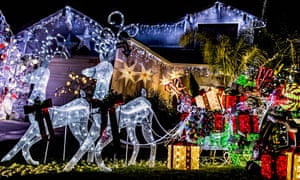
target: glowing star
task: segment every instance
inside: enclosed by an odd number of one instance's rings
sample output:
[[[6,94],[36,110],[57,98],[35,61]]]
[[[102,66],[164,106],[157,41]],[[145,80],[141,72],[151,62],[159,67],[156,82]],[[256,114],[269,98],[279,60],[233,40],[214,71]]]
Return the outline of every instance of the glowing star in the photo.
[[[160,84],[164,86],[168,85],[171,81],[171,80],[163,76],[163,77],[160,81],[162,82]]]
[[[64,41],[64,45],[66,48],[66,52],[68,55],[69,58],[71,55],[71,53],[70,52],[73,47],[77,45],[77,43],[76,42],[72,42],[71,40],[71,36],[69,33],[65,42]]]
[[[139,81],[143,81],[144,87],[146,87],[146,84],[148,80],[151,80],[152,74],[152,73],[151,69],[146,70],[143,64],[141,64],[141,68],[142,68],[141,72],[138,72],[136,73],[140,75],[138,79],[137,78],[137,82]]]
[[[168,73],[171,79],[178,79],[183,76],[181,75],[183,74],[180,74],[173,69],[170,73]]]
[[[137,82],[134,80],[134,76],[138,73],[134,71],[136,64],[135,62],[133,65],[129,66],[125,63],[124,64],[124,68],[120,68],[117,70],[123,74],[118,78],[120,79],[124,79],[125,81],[125,86],[126,86],[129,80],[133,82],[133,83]]]
[[[83,47],[84,46],[86,46],[90,51],[91,47],[90,49],[90,44],[91,36],[90,36],[88,28],[87,27],[84,31],[83,35],[77,35],[76,37],[80,39],[80,42],[77,49],[79,49]]]

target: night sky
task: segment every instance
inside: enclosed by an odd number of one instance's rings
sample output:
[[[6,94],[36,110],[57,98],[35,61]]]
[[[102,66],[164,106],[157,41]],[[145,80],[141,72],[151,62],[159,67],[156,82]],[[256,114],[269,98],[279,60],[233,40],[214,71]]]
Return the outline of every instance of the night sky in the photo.
[[[121,11],[125,17],[125,24],[132,23],[154,24],[168,22],[176,22],[187,14],[190,13],[195,13],[207,8],[214,4],[215,0],[174,0],[170,1],[158,0],[139,1],[133,0],[108,0],[104,1],[100,0],[43,0],[39,1],[33,0],[0,0],[0,9],[5,16],[7,21],[10,25],[13,32],[16,33],[63,8],[68,5],[104,25],[107,23],[107,17],[112,11],[117,10]],[[280,32],[282,28],[288,28],[291,32],[300,29],[300,21],[297,19],[299,11],[295,1],[291,0],[279,1],[271,1],[269,0],[266,7],[264,17],[270,30]],[[221,0],[219,1],[245,11],[260,18],[262,17],[263,4],[264,0]]]

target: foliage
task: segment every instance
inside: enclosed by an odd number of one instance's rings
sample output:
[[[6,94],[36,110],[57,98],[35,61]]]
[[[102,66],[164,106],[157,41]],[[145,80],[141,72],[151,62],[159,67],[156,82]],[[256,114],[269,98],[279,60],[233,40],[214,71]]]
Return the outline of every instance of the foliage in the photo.
[[[154,92],[150,92],[151,96],[149,97],[148,98],[152,105],[152,107],[158,118],[159,120],[160,118],[161,122],[170,128],[173,128],[175,124],[177,124],[180,119],[180,114],[177,110],[177,108],[169,104],[161,98],[160,99],[159,93]],[[166,122],[170,120],[172,121],[170,122]]]
[[[286,68],[291,66],[295,64],[299,64],[299,62],[297,62],[297,49],[299,42],[299,37],[300,37],[298,33],[281,35],[269,33],[266,29],[262,29],[258,34],[256,38],[256,42],[255,42],[258,47],[258,48],[263,49],[267,52],[268,56],[267,60],[263,65],[270,68],[277,69],[282,65]]]
[[[98,103],[100,107],[101,111],[106,112],[109,108],[114,106],[114,105],[119,103],[123,103],[123,99],[122,94],[120,94],[112,89],[111,88],[107,95],[103,98],[103,100],[92,99],[93,102],[94,100],[94,103]]]
[[[80,97],[80,91],[82,90],[84,91],[87,98],[92,98],[95,87],[96,82],[94,79],[85,77],[84,75],[73,73],[75,72],[70,72],[67,77],[71,78],[67,81],[66,81],[64,86],[55,89],[55,96],[61,96],[65,94],[71,95],[73,98],[77,98]]]
[[[36,166],[16,163],[6,166],[0,166],[1,177],[7,177],[4,179],[11,179],[28,178],[32,180],[44,178],[66,178],[70,179],[74,178],[97,179],[101,178],[102,180],[119,178],[124,179],[138,179],[143,178],[144,180],[157,179],[170,179],[174,180],[179,179],[243,179],[263,179],[258,173],[249,173],[244,167],[224,166],[205,166],[201,167],[197,170],[180,170],[168,169],[165,161],[157,161],[155,167],[151,168],[148,167],[148,161],[142,160],[135,165],[128,166],[124,160],[119,160],[115,162],[105,159],[107,166],[113,168],[113,172],[101,172],[95,163],[88,163],[85,161],[80,161],[71,172],[62,172],[65,163],[59,163],[53,162]]]
[[[191,31],[183,35],[180,40],[180,45],[187,47],[192,44],[196,45],[202,53],[204,62],[210,65],[210,69],[214,77],[215,76],[223,76],[224,84],[226,87],[242,73],[246,71],[249,66],[258,67],[265,62],[267,57],[265,52],[254,45],[248,43],[241,37],[236,40],[232,40],[227,36],[223,34],[216,37],[213,37],[207,34],[200,34],[199,32]]]

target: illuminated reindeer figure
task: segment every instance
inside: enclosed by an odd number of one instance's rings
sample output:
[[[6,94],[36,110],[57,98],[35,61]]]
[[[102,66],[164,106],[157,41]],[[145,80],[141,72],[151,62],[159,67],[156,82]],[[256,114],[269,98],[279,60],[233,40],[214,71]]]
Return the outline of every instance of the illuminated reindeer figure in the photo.
[[[24,81],[30,84],[34,85],[33,89],[28,100],[28,105],[26,107],[32,110],[28,114],[29,120],[31,124],[25,133],[14,147],[2,158],[1,162],[8,161],[12,159],[21,149],[23,156],[27,163],[35,165],[39,165],[39,162],[34,160],[33,159],[30,153],[30,149],[34,144],[38,142],[43,138],[48,138],[49,134],[54,135],[54,128],[64,127],[68,126],[73,134],[80,144],[82,143],[86,136],[88,132],[88,123],[90,112],[90,105],[85,98],[85,94],[81,92],[82,97],[75,99],[68,103],[64,105],[60,106],[52,106],[52,103],[47,104],[47,108],[48,112],[42,114],[48,114],[49,116],[48,120],[52,122],[46,124],[48,127],[43,130],[46,130],[42,133],[40,126],[37,120],[37,107],[44,108],[43,105],[44,102],[49,102],[46,99],[46,89],[50,74],[50,72],[48,68],[48,64],[55,54],[60,52],[53,51],[46,46],[57,40],[56,37],[47,37],[41,52],[39,55],[46,60],[41,62],[41,66],[36,68],[33,72],[28,74],[24,79]],[[36,104],[37,100],[39,100],[39,104]],[[44,132],[45,137],[42,137]],[[50,125],[53,127],[49,128],[49,126]],[[24,107],[24,111],[25,113],[25,105]]]
[[[89,116],[90,112],[89,105],[85,98],[81,97],[74,100],[64,105],[56,107],[49,107],[48,109],[53,128],[54,129],[56,128],[68,126],[73,134],[80,144],[84,140],[84,136],[88,133],[87,125],[88,125]],[[29,127],[25,133],[14,147],[2,158],[1,162],[7,161],[11,160],[21,149],[24,158],[27,163],[35,165],[39,165],[39,162],[34,160],[33,159],[30,153],[30,148],[42,139],[39,126],[33,114],[28,114],[31,123]],[[48,130],[46,133],[49,134]]]
[[[142,92],[142,96],[136,98],[123,105],[117,106],[115,110],[116,117],[119,130],[125,128],[130,141],[133,146],[133,151],[128,165],[135,165],[137,157],[140,149],[140,145],[135,131],[137,126],[141,126],[143,135],[146,141],[150,146],[151,149],[150,154],[149,166],[153,167],[155,163],[156,153],[156,149],[157,149],[154,137],[152,133],[152,120],[154,116],[154,113],[151,107],[151,103],[146,99],[146,92],[143,88]],[[94,123],[90,130],[89,134],[84,142],[81,146],[79,150],[67,164],[64,169],[64,171],[70,171],[82,157],[89,147],[94,141],[98,135],[101,127],[100,122],[94,121]],[[113,139],[112,129],[110,120],[107,125],[95,147],[95,160],[97,164],[101,171],[112,171],[112,169],[106,167],[102,158],[102,151]]]
[[[130,140],[134,148],[129,164],[135,164],[140,147],[135,131],[136,126],[142,126],[144,138],[151,145],[150,161],[149,166],[153,168],[156,154],[156,146],[151,128],[154,113],[151,107],[151,103],[146,99],[146,92],[142,90],[142,96],[131,101],[124,105],[119,106],[115,109],[117,125],[119,129],[126,128]],[[121,19],[121,23],[117,26],[121,27],[118,33],[115,35],[111,29],[106,28],[101,32],[99,42],[96,46],[96,51],[99,52],[99,56],[101,61],[98,66],[99,68],[95,67],[89,68],[82,71],[84,75],[95,78],[97,80],[94,98],[102,101],[108,94],[108,89],[112,72],[110,61],[114,60],[117,48],[122,44],[117,42],[120,35],[124,32],[128,33],[129,38],[135,36],[138,30],[135,25],[131,25],[123,27],[123,16],[119,11],[115,11],[108,18],[110,24],[116,25],[114,21],[110,21],[113,15],[120,15]],[[77,163],[94,142],[97,140],[101,128],[101,115],[98,113],[92,113],[93,122],[88,135],[84,142],[80,147],[80,148],[67,164],[64,169],[64,171],[70,171]],[[111,123],[110,118],[108,118],[107,124],[98,141],[95,148],[95,160],[100,170],[105,171],[111,171],[111,169],[105,166],[104,162],[102,159],[102,151],[113,139]],[[106,75],[98,75],[104,73]],[[97,108],[93,108],[93,112]]]

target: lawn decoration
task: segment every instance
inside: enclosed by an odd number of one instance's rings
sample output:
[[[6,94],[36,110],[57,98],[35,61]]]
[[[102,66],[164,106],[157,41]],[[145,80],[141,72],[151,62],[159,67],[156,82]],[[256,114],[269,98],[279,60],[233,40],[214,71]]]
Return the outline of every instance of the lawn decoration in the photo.
[[[26,76],[22,79],[24,83],[31,84],[33,88],[29,97],[27,105],[24,106],[24,111],[28,116],[31,124],[23,136],[15,146],[3,157],[1,161],[7,161],[11,159],[21,150],[24,158],[27,163],[36,165],[40,162],[33,160],[33,159],[30,153],[30,148],[42,139],[48,140],[54,137],[54,129],[56,128],[69,126],[76,139],[81,143],[88,131],[88,127],[87,125],[90,113],[89,104],[85,98],[85,94],[83,92],[81,97],[76,99],[62,106],[56,106],[52,107],[52,103],[46,99],[46,89],[50,74],[48,67],[48,65],[55,55],[62,55],[67,58],[63,44],[64,40],[63,35],[57,34],[52,37],[46,28],[41,26],[38,26],[26,32],[29,34],[22,39],[26,43],[29,41],[36,41],[37,36],[41,34],[45,34],[45,39],[39,41],[40,45],[38,49],[34,49],[33,54],[27,55],[25,59],[29,60],[23,63],[34,63],[35,68],[32,69],[32,72],[27,72]],[[26,44],[24,48],[24,53],[26,53]],[[43,119],[45,119],[47,123],[45,126]],[[82,124],[78,126],[81,122]]]
[[[287,166],[288,156],[284,153],[288,152],[292,153],[297,147],[297,139],[296,134],[298,133],[298,129],[293,122],[294,121],[289,120],[289,116],[287,112],[283,111],[278,108],[273,108],[268,111],[268,114],[264,120],[261,128],[260,133],[253,150],[253,160],[261,160],[261,173],[263,177],[268,178],[278,178],[282,179],[287,177]]]
[[[255,142],[259,136],[259,130],[261,123],[261,118],[266,111],[265,104],[255,94],[251,92],[255,86],[252,77],[250,82],[245,75],[241,76],[237,79],[237,83],[247,91],[237,91],[237,87],[225,92],[222,96],[217,88],[201,89],[198,94],[194,98],[189,96],[186,92],[184,86],[178,86],[179,78],[173,78],[173,81],[163,81],[167,91],[177,95],[180,101],[177,110],[182,113],[181,120],[178,124],[177,131],[172,135],[173,140],[169,146],[179,145],[180,146],[199,146],[203,153],[210,152],[209,156],[200,155],[200,164],[205,165],[218,164],[221,162],[222,165],[229,163],[239,166],[245,165],[248,161],[252,160],[252,153]],[[272,70],[267,72],[261,72],[260,76],[264,75],[267,78],[272,78]],[[223,152],[221,158],[214,156],[221,151]],[[260,87],[265,87],[261,80]],[[172,155],[168,154],[168,158]],[[221,99],[223,100],[221,106]]]
[[[262,120],[260,128],[259,137],[257,140],[253,150],[253,160],[261,160],[261,175],[266,178],[271,179],[297,179],[299,171],[297,170],[298,164],[298,148],[299,120],[298,122],[299,114],[298,106],[299,108],[299,72],[292,68],[289,72],[289,79],[281,79],[280,85],[272,93],[269,103],[269,108],[267,108],[267,112]]]
[[[48,67],[49,62],[47,60],[41,62],[40,66],[37,64],[35,64],[34,70],[32,73],[28,73],[24,78],[24,82],[29,84],[33,87],[27,100],[28,104],[30,105],[34,104],[35,99],[38,98],[39,98],[40,101],[45,101],[46,99],[46,91],[48,83],[48,81],[50,77],[50,71]]]
[[[50,73],[48,65],[54,55],[63,53],[59,50],[52,51],[48,46],[51,46],[57,40],[56,37],[47,37],[48,41],[44,41],[38,55],[39,58],[43,59],[40,64],[40,68],[36,63],[37,68],[25,76],[24,81],[25,82],[33,85],[33,89],[28,100],[28,105],[24,106],[24,112],[28,114],[29,120],[31,124],[23,136],[15,146],[3,157],[1,161],[7,161],[11,159],[21,150],[24,158],[27,163],[36,165],[40,162],[33,160],[33,159],[30,153],[30,148],[36,143],[42,139],[42,138],[48,140],[54,136],[53,129],[68,126],[73,134],[79,142],[83,141],[84,137],[87,133],[88,129],[87,125],[90,113],[89,104],[82,93],[83,97],[74,100],[62,106],[52,107],[52,103],[48,103],[44,108],[43,104],[48,101],[46,98],[46,89]],[[41,112],[42,108],[46,109],[48,113]],[[47,126],[44,125],[43,118],[47,121]],[[40,112],[42,117],[40,117],[36,114]],[[39,100],[38,104],[35,102]],[[81,122],[82,124],[78,126]]]
[[[102,59],[100,63],[99,63],[95,66],[82,70],[82,73],[84,76],[92,78],[96,80],[96,86],[94,91],[93,98],[96,99],[103,100],[105,97],[109,92],[110,84],[113,72],[113,67],[111,63],[105,59]]]
[[[21,79],[15,79],[20,75],[19,70],[22,66],[18,64],[19,62],[20,52],[18,48],[16,48],[15,44],[14,35],[10,28],[10,25],[6,21],[6,19],[0,10],[0,70],[1,68],[0,75],[0,120],[14,119],[18,119],[18,113],[13,108],[19,95],[26,91],[24,88],[20,88],[17,82]]]
[[[155,116],[154,112],[151,107],[151,103],[146,99],[146,91],[142,89],[142,95],[134,99],[123,105],[120,105],[115,108],[115,112],[118,128],[119,129],[126,128],[128,137],[131,145],[133,145],[133,151],[131,157],[129,161],[129,165],[134,165],[141,145],[138,140],[136,136],[136,127],[141,125],[143,134],[146,141],[150,147],[150,155],[149,166],[152,167],[155,165],[156,151],[156,141],[152,133],[152,120]],[[86,151],[93,143],[98,137],[99,132],[101,128],[100,122],[94,122],[87,137],[81,147],[67,164],[64,169],[64,171],[70,171],[82,157]],[[101,171],[112,171],[112,168],[106,167],[102,158],[102,150],[114,139],[111,125],[111,121],[108,121],[106,128],[102,132],[102,134],[96,145],[95,152],[95,159],[97,164]]]
[[[111,14],[108,19],[110,24],[120,28],[116,35],[108,28],[103,30],[99,40],[96,51],[99,52],[99,57],[101,61],[98,67],[89,69],[85,69],[81,72],[86,75],[97,79],[96,88],[94,95],[95,99],[102,101],[108,98],[108,89],[113,69],[110,63],[114,60],[116,51],[118,45],[117,43],[121,37],[122,33],[126,32],[132,38],[137,32],[137,28],[133,25],[123,26],[124,21],[123,16],[120,12],[116,11]],[[126,127],[128,136],[134,148],[129,164],[135,164],[140,147],[135,131],[136,126],[141,125],[143,130],[143,134],[145,139],[149,144],[151,148],[149,166],[153,168],[156,154],[156,146],[154,138],[151,131],[152,121],[154,113],[151,107],[151,103],[146,99],[146,92],[142,90],[142,96],[131,101],[124,105],[118,106],[115,110],[117,128],[120,129]],[[105,166],[101,153],[103,148],[105,148],[113,139],[112,117],[106,115],[107,110],[105,110],[113,107],[106,105],[107,106],[104,110],[100,105],[101,116],[109,117],[108,120],[104,117],[99,118],[100,114],[94,114],[93,123],[91,126],[89,134],[77,152],[67,164],[64,169],[64,171],[70,171],[82,157],[89,148],[97,139],[100,130],[101,136],[96,146],[95,153],[95,160],[100,170],[105,171],[109,171],[113,170]],[[121,24],[116,24],[111,19],[113,15],[120,15],[121,19]],[[101,127],[101,123],[106,125],[106,127]],[[99,121],[107,121],[107,124]]]
[[[214,111],[207,111],[206,109],[200,108],[193,106],[193,109],[186,118],[181,124],[174,136],[174,138],[178,137],[181,139],[173,139],[180,142],[176,144],[185,144],[199,146],[202,151],[215,151],[220,150],[225,152],[229,150],[230,146],[230,139],[234,136],[233,132],[233,128],[230,116],[230,114],[224,118],[224,129],[221,131],[214,131],[213,129],[214,115]],[[201,165],[207,165],[213,163],[219,163],[215,161],[217,157],[213,156],[214,157],[201,156],[199,160]],[[221,159],[222,164],[228,163],[228,156],[226,157],[227,152]],[[180,135],[176,135],[176,133],[182,134],[183,129],[185,132],[185,138],[183,139]]]
[[[167,166],[169,169],[188,170],[195,170],[199,169],[200,165],[199,161],[200,157],[201,149],[199,146],[195,145],[168,145],[168,155]]]
[[[16,94],[10,91],[8,87],[4,87],[2,94],[1,92],[0,101],[0,120],[14,119],[13,112],[13,105],[16,100]]]
[[[8,67],[5,62],[7,57],[9,42],[12,35],[13,35],[10,29],[9,25],[6,21],[6,19],[0,10],[0,58],[1,64],[0,62],[0,67],[2,71],[6,71]],[[15,94],[11,92],[11,90],[8,86],[7,84],[3,84],[1,83],[0,86],[2,90],[0,98],[0,120],[10,119],[9,118],[9,117],[12,113],[12,107],[14,102],[16,98]],[[2,81],[1,82],[7,82],[5,79],[7,78],[8,81],[9,77],[5,77],[1,75],[0,77]]]
[[[123,52],[127,55],[129,55],[130,50],[128,49],[126,41],[128,37],[132,37],[136,35],[138,30],[137,26],[133,24],[124,27],[124,18],[122,13],[118,11],[114,11],[109,15],[108,20],[109,24],[115,29],[105,28],[101,29],[98,35],[92,38],[86,37],[88,34],[88,30],[86,29],[84,36],[79,38],[84,42],[85,46],[88,40],[94,41],[94,50],[99,53],[100,62],[97,66],[85,69],[81,72],[86,76],[96,79],[96,86],[93,98],[94,100],[103,101],[106,96],[109,92],[109,87],[113,69],[111,62],[114,60],[117,48],[124,48]],[[101,110],[98,106],[92,108],[93,115],[90,111],[90,105],[84,97],[80,97],[63,106],[57,107],[47,107],[54,128],[65,126],[69,126],[72,132],[79,141],[82,146],[79,148],[84,148],[84,153],[91,149],[83,147],[87,141],[89,147],[93,147],[95,140],[100,136],[93,134],[99,130],[99,123],[105,118],[102,118],[99,112],[105,110]],[[31,113],[29,115],[31,123],[32,122],[30,127],[14,148],[1,160],[4,161],[10,160],[16,153],[22,149],[25,160],[31,164],[39,164],[39,162],[32,159],[29,151],[30,147],[41,139],[37,122],[33,121],[37,118]],[[57,51],[62,49],[66,50],[66,48],[56,49],[53,51],[51,48],[53,44],[52,40],[57,40],[50,35],[41,43],[45,42],[45,46],[41,45],[41,50],[34,52],[49,62]],[[36,97],[40,98],[42,103],[45,98],[42,86],[36,86],[37,93],[33,91],[32,96],[29,100],[29,104],[33,102],[32,100],[36,100]],[[72,16],[66,8],[66,23],[69,23],[68,30],[72,30]],[[34,30],[35,31],[42,31],[44,28],[39,26],[31,32],[28,32],[26,37],[30,40]],[[90,114],[93,120],[93,123],[90,128],[87,134],[88,129],[87,124]],[[155,153],[153,151],[151,158],[154,162]],[[46,87],[48,81],[45,81],[43,85],[44,89]],[[97,157],[101,156],[101,151],[95,156]],[[36,70],[47,70],[42,67]],[[98,167],[102,168],[102,163],[100,162]],[[82,136],[88,135],[90,135],[86,139]],[[83,138],[85,143],[80,142]],[[23,50],[26,51],[26,44]],[[91,142],[90,140],[91,135],[93,140]],[[76,126],[73,122],[77,122]],[[47,36],[47,31],[44,32]],[[74,165],[71,160],[71,165]]]
[[[71,129],[70,130],[81,145],[83,141],[88,132],[88,128],[87,123],[88,125],[90,111],[89,104],[83,96],[79,98],[75,99],[64,105],[55,107],[48,107],[48,109],[53,128],[54,129],[67,126]],[[39,161],[34,160],[31,155],[30,150],[31,147],[42,139],[39,126],[37,122],[33,113],[29,113],[29,118],[31,122],[30,126],[18,142],[1,160],[1,162],[9,161],[22,149],[22,154],[25,160],[28,164],[37,165],[39,164]],[[46,133],[49,135],[49,131],[47,129]]]

